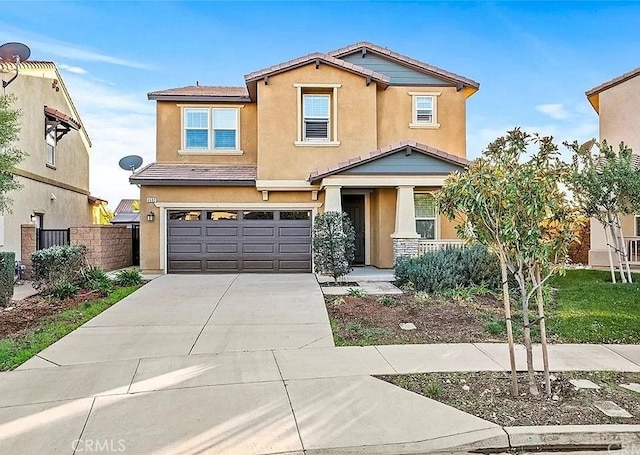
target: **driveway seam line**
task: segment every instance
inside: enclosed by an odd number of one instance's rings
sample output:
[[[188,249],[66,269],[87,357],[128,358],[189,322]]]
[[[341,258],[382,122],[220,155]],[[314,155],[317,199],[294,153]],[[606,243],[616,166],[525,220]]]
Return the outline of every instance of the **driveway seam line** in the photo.
[[[43,357],[37,354],[33,357],[37,357],[58,367],[63,366],[59,364]]]
[[[378,353],[392,369],[396,374],[399,373],[398,371],[390,362],[382,353],[378,348],[378,346],[374,346],[374,348]]]
[[[603,344],[599,345],[603,347],[606,349],[611,352],[616,356],[618,356],[627,361],[639,367],[640,367],[640,365],[624,355],[614,350]]]
[[[325,335],[321,337],[306,344],[296,349],[298,350],[305,349],[306,347],[311,345],[325,338],[327,338],[331,335]]]
[[[224,297],[235,282],[239,277],[238,273],[228,286],[220,297],[214,308],[205,322],[202,328],[198,334],[189,351],[187,355],[191,355],[192,352],[200,337],[213,315]]]
[[[487,358],[493,363],[503,370],[504,371],[510,371],[510,366],[506,368],[501,364],[491,355],[475,343],[471,343],[473,347],[474,347]],[[517,369],[517,357],[515,357],[516,363],[516,371]],[[515,346],[514,348],[514,356],[515,354]]]
[[[126,393],[129,394],[133,383],[137,374],[137,372],[141,363],[141,360],[143,359],[139,358],[137,363],[132,377]]]
[[[296,414],[294,409],[292,403],[288,390],[286,382],[283,376],[274,351],[272,350],[271,352],[275,363],[281,378],[290,407],[296,428],[301,445],[303,453],[306,453],[306,450],[300,432],[299,426],[297,420]]]
[[[80,442],[84,433],[94,406],[95,405],[96,397],[93,398],[93,399],[88,413],[77,441]],[[78,448],[77,445],[73,448],[73,455],[75,455]]]

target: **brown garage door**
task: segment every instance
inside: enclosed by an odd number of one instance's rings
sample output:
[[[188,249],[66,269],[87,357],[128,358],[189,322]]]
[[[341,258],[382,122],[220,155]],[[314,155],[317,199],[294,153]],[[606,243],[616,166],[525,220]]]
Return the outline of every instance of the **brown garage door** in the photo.
[[[167,232],[168,273],[260,272],[311,272],[311,211],[269,211],[184,210],[168,212]]]

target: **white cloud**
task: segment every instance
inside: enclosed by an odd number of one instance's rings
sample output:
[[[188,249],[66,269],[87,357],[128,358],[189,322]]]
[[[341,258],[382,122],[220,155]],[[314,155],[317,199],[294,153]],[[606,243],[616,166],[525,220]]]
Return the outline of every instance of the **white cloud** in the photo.
[[[77,66],[73,66],[65,64],[57,64],[58,68],[64,71],[65,71],[76,74],[87,74],[87,70],[81,67]]]
[[[32,50],[37,49],[39,53],[63,58],[69,60],[74,60],[105,63],[139,69],[151,69],[151,66],[143,62],[134,61],[111,55],[108,55],[96,50],[89,49],[74,43],[70,43],[18,29],[0,21],[0,42],[7,41],[18,41],[23,42],[29,46]]]
[[[129,184],[128,179],[131,173],[121,169],[117,164],[121,157],[128,155],[141,155],[145,164],[155,161],[155,105],[142,94],[129,92],[110,85],[71,74],[65,77],[65,82],[80,113],[83,124],[92,142],[90,165],[90,190],[93,195],[107,199],[111,208],[115,208],[121,198],[139,198],[139,190],[137,186]]]
[[[540,112],[556,120],[567,120],[570,116],[569,112],[566,110],[563,104],[545,104],[536,106],[536,109]]]

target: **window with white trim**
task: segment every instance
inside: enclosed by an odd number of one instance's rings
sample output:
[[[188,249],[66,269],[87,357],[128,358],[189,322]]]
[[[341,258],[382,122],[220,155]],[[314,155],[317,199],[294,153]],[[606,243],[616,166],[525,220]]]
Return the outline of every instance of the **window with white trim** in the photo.
[[[415,193],[414,196],[416,231],[420,236],[421,238],[430,239],[436,239],[437,235],[437,217],[438,213],[435,199],[433,195],[429,193]]]
[[[640,215],[635,215],[635,235],[636,237],[640,237]]]
[[[330,95],[326,94],[303,94],[303,141],[330,141],[330,108],[331,104]]]
[[[419,124],[435,124],[435,119],[434,106],[435,104],[434,97],[429,95],[430,96],[415,96],[414,123]]]
[[[183,149],[189,151],[239,151],[239,108],[184,108],[184,114],[183,123],[184,127],[183,142]]]
[[[53,128],[48,132],[46,134],[46,163],[51,166],[55,166],[56,158],[55,156],[57,141],[55,128]]]

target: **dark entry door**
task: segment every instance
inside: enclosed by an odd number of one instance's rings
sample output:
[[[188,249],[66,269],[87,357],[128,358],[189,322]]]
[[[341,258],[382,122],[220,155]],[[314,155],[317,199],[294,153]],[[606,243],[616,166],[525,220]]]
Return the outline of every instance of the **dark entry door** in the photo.
[[[347,195],[342,195],[342,204],[343,212],[347,213],[353,224],[355,231],[355,257],[354,264],[359,265],[364,265],[365,261],[365,210],[364,195]]]

